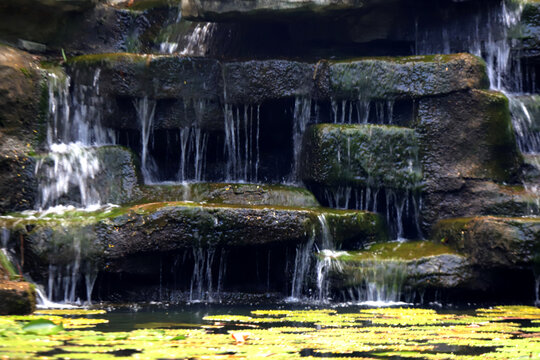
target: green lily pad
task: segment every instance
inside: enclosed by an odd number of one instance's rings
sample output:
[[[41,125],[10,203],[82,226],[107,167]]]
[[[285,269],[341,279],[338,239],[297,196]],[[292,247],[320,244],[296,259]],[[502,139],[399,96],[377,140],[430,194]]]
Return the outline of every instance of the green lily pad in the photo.
[[[53,335],[58,333],[64,330],[62,323],[58,325],[49,320],[45,319],[38,319],[29,322],[22,328],[25,333],[40,335]]]

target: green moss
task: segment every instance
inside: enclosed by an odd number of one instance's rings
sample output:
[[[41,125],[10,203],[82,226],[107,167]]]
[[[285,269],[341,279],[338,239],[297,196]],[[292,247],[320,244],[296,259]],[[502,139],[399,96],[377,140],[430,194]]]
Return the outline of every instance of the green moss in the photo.
[[[310,184],[314,183],[328,187],[336,187],[348,185],[382,187],[397,189],[418,189],[421,185],[422,173],[418,154],[419,150],[417,136],[414,130],[395,126],[367,125],[350,125],[320,124],[309,127],[305,135],[301,173],[302,180]]]
[[[139,11],[143,11],[154,8],[177,6],[181,5],[180,4],[180,0],[135,0],[134,4],[129,8],[132,10]]]
[[[402,260],[406,261],[411,260],[416,260],[424,257],[435,256],[445,254],[450,254],[459,255],[456,251],[449,247],[439,243],[428,241],[411,241],[409,242],[394,242],[374,244],[368,250],[356,252],[347,251],[349,255],[340,256],[339,259],[346,262],[357,262],[367,260]]]
[[[105,54],[92,54],[75,57],[68,59],[67,65],[72,65],[97,66],[113,65],[121,63],[132,64],[146,64],[153,59],[153,55],[146,55],[130,53],[107,53]]]
[[[7,273],[10,279],[11,280],[15,280],[20,278],[20,276],[15,269],[15,267],[11,263],[3,251],[0,251],[0,268],[3,268]]]

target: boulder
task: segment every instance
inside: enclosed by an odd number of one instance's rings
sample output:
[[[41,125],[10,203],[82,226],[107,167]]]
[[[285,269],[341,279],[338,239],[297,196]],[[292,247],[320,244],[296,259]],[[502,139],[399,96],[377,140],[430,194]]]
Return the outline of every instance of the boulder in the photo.
[[[262,60],[260,61],[250,61],[226,63],[223,64],[224,96],[224,102],[231,104],[259,104],[267,100],[301,96],[310,97],[314,92],[314,76],[315,66],[312,64],[300,62],[284,60]]]
[[[535,1],[527,1],[524,5],[518,29],[514,35],[520,40],[517,46],[520,51],[520,55],[526,58],[528,62],[538,63],[540,59],[540,4]]]
[[[5,135],[0,130],[0,214],[3,214],[15,211],[20,211],[33,208],[36,201],[37,189],[37,182],[34,175],[35,161],[29,154],[31,147],[27,146],[28,144],[16,138]]]
[[[453,54],[451,55],[442,55],[369,58],[350,61],[344,61],[330,62],[328,72],[329,96],[334,99],[360,99],[364,100],[375,99],[415,98],[442,95],[462,90],[475,89],[487,89],[489,85],[485,64],[481,59],[469,54]]]
[[[418,157],[418,145],[416,133],[413,129],[403,128],[392,126],[370,125],[350,125],[321,124],[310,126],[306,132],[303,138],[300,177],[306,184],[329,187],[350,186],[373,186],[397,189],[414,189],[420,186],[422,174]]]
[[[425,191],[422,212],[422,219],[429,233],[430,225],[441,219],[460,217],[467,217],[479,215],[520,216],[529,216],[535,214],[540,210],[535,196],[522,186],[514,185],[503,185],[490,181],[464,179],[458,182],[451,183],[454,187],[443,188],[439,191]]]
[[[446,244],[467,255],[472,264],[484,270],[498,268],[514,270],[521,268],[530,268],[538,265],[540,244],[540,218],[514,218],[486,216],[480,217],[449,219],[441,220],[434,226],[433,238]]]
[[[35,290],[32,284],[26,282],[14,281],[0,280],[0,315],[25,315],[33,313],[36,308],[36,295]]]
[[[337,289],[364,286],[366,281],[382,280],[384,276],[394,276],[397,278],[388,280],[398,280],[398,283],[378,284],[380,286],[397,286],[418,291],[424,289],[431,289],[446,290],[464,288],[469,285],[474,273],[469,261],[450,247],[428,241],[416,241],[403,243],[382,243],[371,246],[368,250],[357,252],[349,252],[336,258],[342,265],[332,267],[332,285]],[[388,270],[388,275],[383,273]]]
[[[419,137],[420,156],[424,173],[424,222],[427,227],[438,218],[447,217],[459,208],[467,209],[474,200],[463,195],[468,192],[465,184],[473,180],[515,183],[523,160],[517,146],[511,122],[507,99],[503,94],[480,90],[472,90],[467,92],[456,92],[443,97],[426,98],[419,101],[417,130]],[[458,205],[452,199],[459,196],[462,202]],[[451,205],[447,208],[443,205],[448,200]]]

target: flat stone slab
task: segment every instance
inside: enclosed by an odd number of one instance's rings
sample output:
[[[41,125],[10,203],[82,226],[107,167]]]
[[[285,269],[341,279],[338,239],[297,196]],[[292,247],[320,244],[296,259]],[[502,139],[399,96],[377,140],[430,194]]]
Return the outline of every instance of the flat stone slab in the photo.
[[[309,127],[304,136],[301,161],[300,178],[307,184],[315,184],[328,187],[349,186],[353,185],[391,188],[398,189],[414,189],[420,186],[422,175],[418,154],[418,143],[415,130],[393,126],[369,125],[354,125],[320,124]]]
[[[465,256],[458,253],[450,247],[428,241],[417,241],[404,243],[390,243],[376,244],[366,251],[350,252],[337,258],[341,263],[341,268],[337,266],[332,267],[333,271],[332,275],[333,283],[336,287],[354,287],[365,285],[365,281],[372,281],[376,279],[397,280],[402,282],[404,287],[408,287],[416,289],[452,289],[467,286],[473,275],[470,263]],[[396,279],[386,278],[392,276]]]
[[[220,1],[212,0],[182,0],[182,16],[187,19],[195,21],[234,21],[266,19],[276,19],[277,16],[281,21],[287,18],[296,18],[299,16],[318,16],[331,15],[337,12],[348,11],[362,9],[375,1],[357,0],[277,0],[273,1],[263,0],[224,0]]]
[[[86,55],[69,59],[69,72],[76,76],[78,84],[94,84],[95,71],[100,68],[101,74],[98,82],[102,94],[160,99],[197,99],[218,100],[228,104],[259,104],[264,101],[299,96],[317,99],[344,99],[359,100],[405,98],[409,99],[427,96],[435,96],[473,88],[487,88],[489,84],[484,62],[475,56],[464,54],[397,57],[363,58],[340,61],[321,61],[314,63],[285,60],[259,60],[221,63],[217,60],[205,58],[191,58],[174,55],[147,55],[118,53],[110,54]]]
[[[487,216],[483,217],[460,218],[440,220],[433,229],[433,238],[438,239],[453,248],[467,255],[473,264],[482,268],[508,268],[513,269],[528,268],[537,262],[540,242],[540,217],[516,218]]]
[[[369,242],[387,239],[383,222],[377,214],[362,211],[264,206],[202,204],[186,202],[166,202],[140,205],[90,213],[85,213],[77,210],[60,215],[50,214],[45,216],[37,214],[1,217],[0,226],[11,229],[12,238],[16,239],[19,233],[26,238],[25,243],[31,244],[31,251],[45,263],[69,264],[73,261],[74,251],[79,251],[80,259],[88,259],[112,261],[129,255],[172,251],[189,248],[250,246],[273,243],[296,243],[308,241],[313,234],[321,233],[326,226],[337,245],[346,241]],[[322,216],[327,226],[321,221]]]
[[[320,206],[314,195],[307,189],[298,187],[279,185],[224,183],[189,183],[181,185],[151,185],[141,186],[142,198],[143,202],[176,201],[189,201],[219,204],[256,205],[279,206],[302,207],[316,207]]]

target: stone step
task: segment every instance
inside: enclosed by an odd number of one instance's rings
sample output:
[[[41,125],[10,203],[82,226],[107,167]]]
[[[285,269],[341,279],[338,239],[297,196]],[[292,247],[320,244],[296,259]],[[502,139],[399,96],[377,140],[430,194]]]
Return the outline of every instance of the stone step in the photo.
[[[343,290],[366,286],[368,282],[374,282],[381,290],[385,286],[389,288],[399,286],[404,293],[412,289],[429,289],[444,290],[464,288],[470,285],[470,281],[473,276],[473,270],[467,258],[448,246],[428,241],[412,241],[401,243],[391,242],[372,245],[368,250],[360,251],[349,251],[333,260],[339,262],[340,266],[334,266],[330,268],[331,284],[337,289]]]
[[[132,206],[111,208],[94,212],[86,212],[78,210],[68,211],[61,214],[47,213],[28,213],[4,217],[0,217],[0,226],[10,230],[10,242],[22,238],[28,247],[27,252],[39,259],[38,263],[59,266],[73,264],[74,252],[78,253],[77,258],[79,262],[97,264],[100,270],[113,267],[115,262],[131,256],[166,253],[194,248],[232,248],[246,246],[261,246],[265,244],[293,245],[306,242],[313,236],[317,236],[317,243],[323,240],[319,237],[328,232],[336,246],[346,246],[350,243],[366,243],[387,240],[384,223],[377,214],[363,211],[339,210],[320,208],[299,208],[280,206],[259,206],[197,203],[187,202],[161,202]]]
[[[91,88],[98,84],[100,96],[111,98],[104,121],[113,128],[137,128],[136,114],[130,99],[146,97],[157,100],[155,127],[160,128],[176,128],[190,125],[196,118],[201,128],[218,129],[223,125],[223,105],[259,105],[268,101],[301,97],[321,101],[340,100],[365,101],[411,99],[443,95],[458,91],[488,87],[485,65],[479,58],[466,54],[426,56],[366,58],[343,61],[320,61],[316,63],[281,60],[258,60],[238,62],[221,62],[207,58],[127,54],[103,54],[99,55],[87,55],[70,59],[67,69],[77,84]]]
[[[310,126],[304,136],[300,176],[305,183],[311,186],[323,186],[329,188],[336,188],[342,186],[356,186],[414,190],[420,187],[422,178],[422,171],[418,152],[419,146],[416,132],[412,129],[393,126],[375,125],[352,125],[320,124]]]
[[[432,237],[448,245],[467,256],[473,265],[485,270],[497,268],[509,270],[522,269],[528,269],[537,265],[538,257],[538,247],[540,236],[540,217],[510,217],[478,216],[480,217],[458,218],[441,220],[435,225]]]

